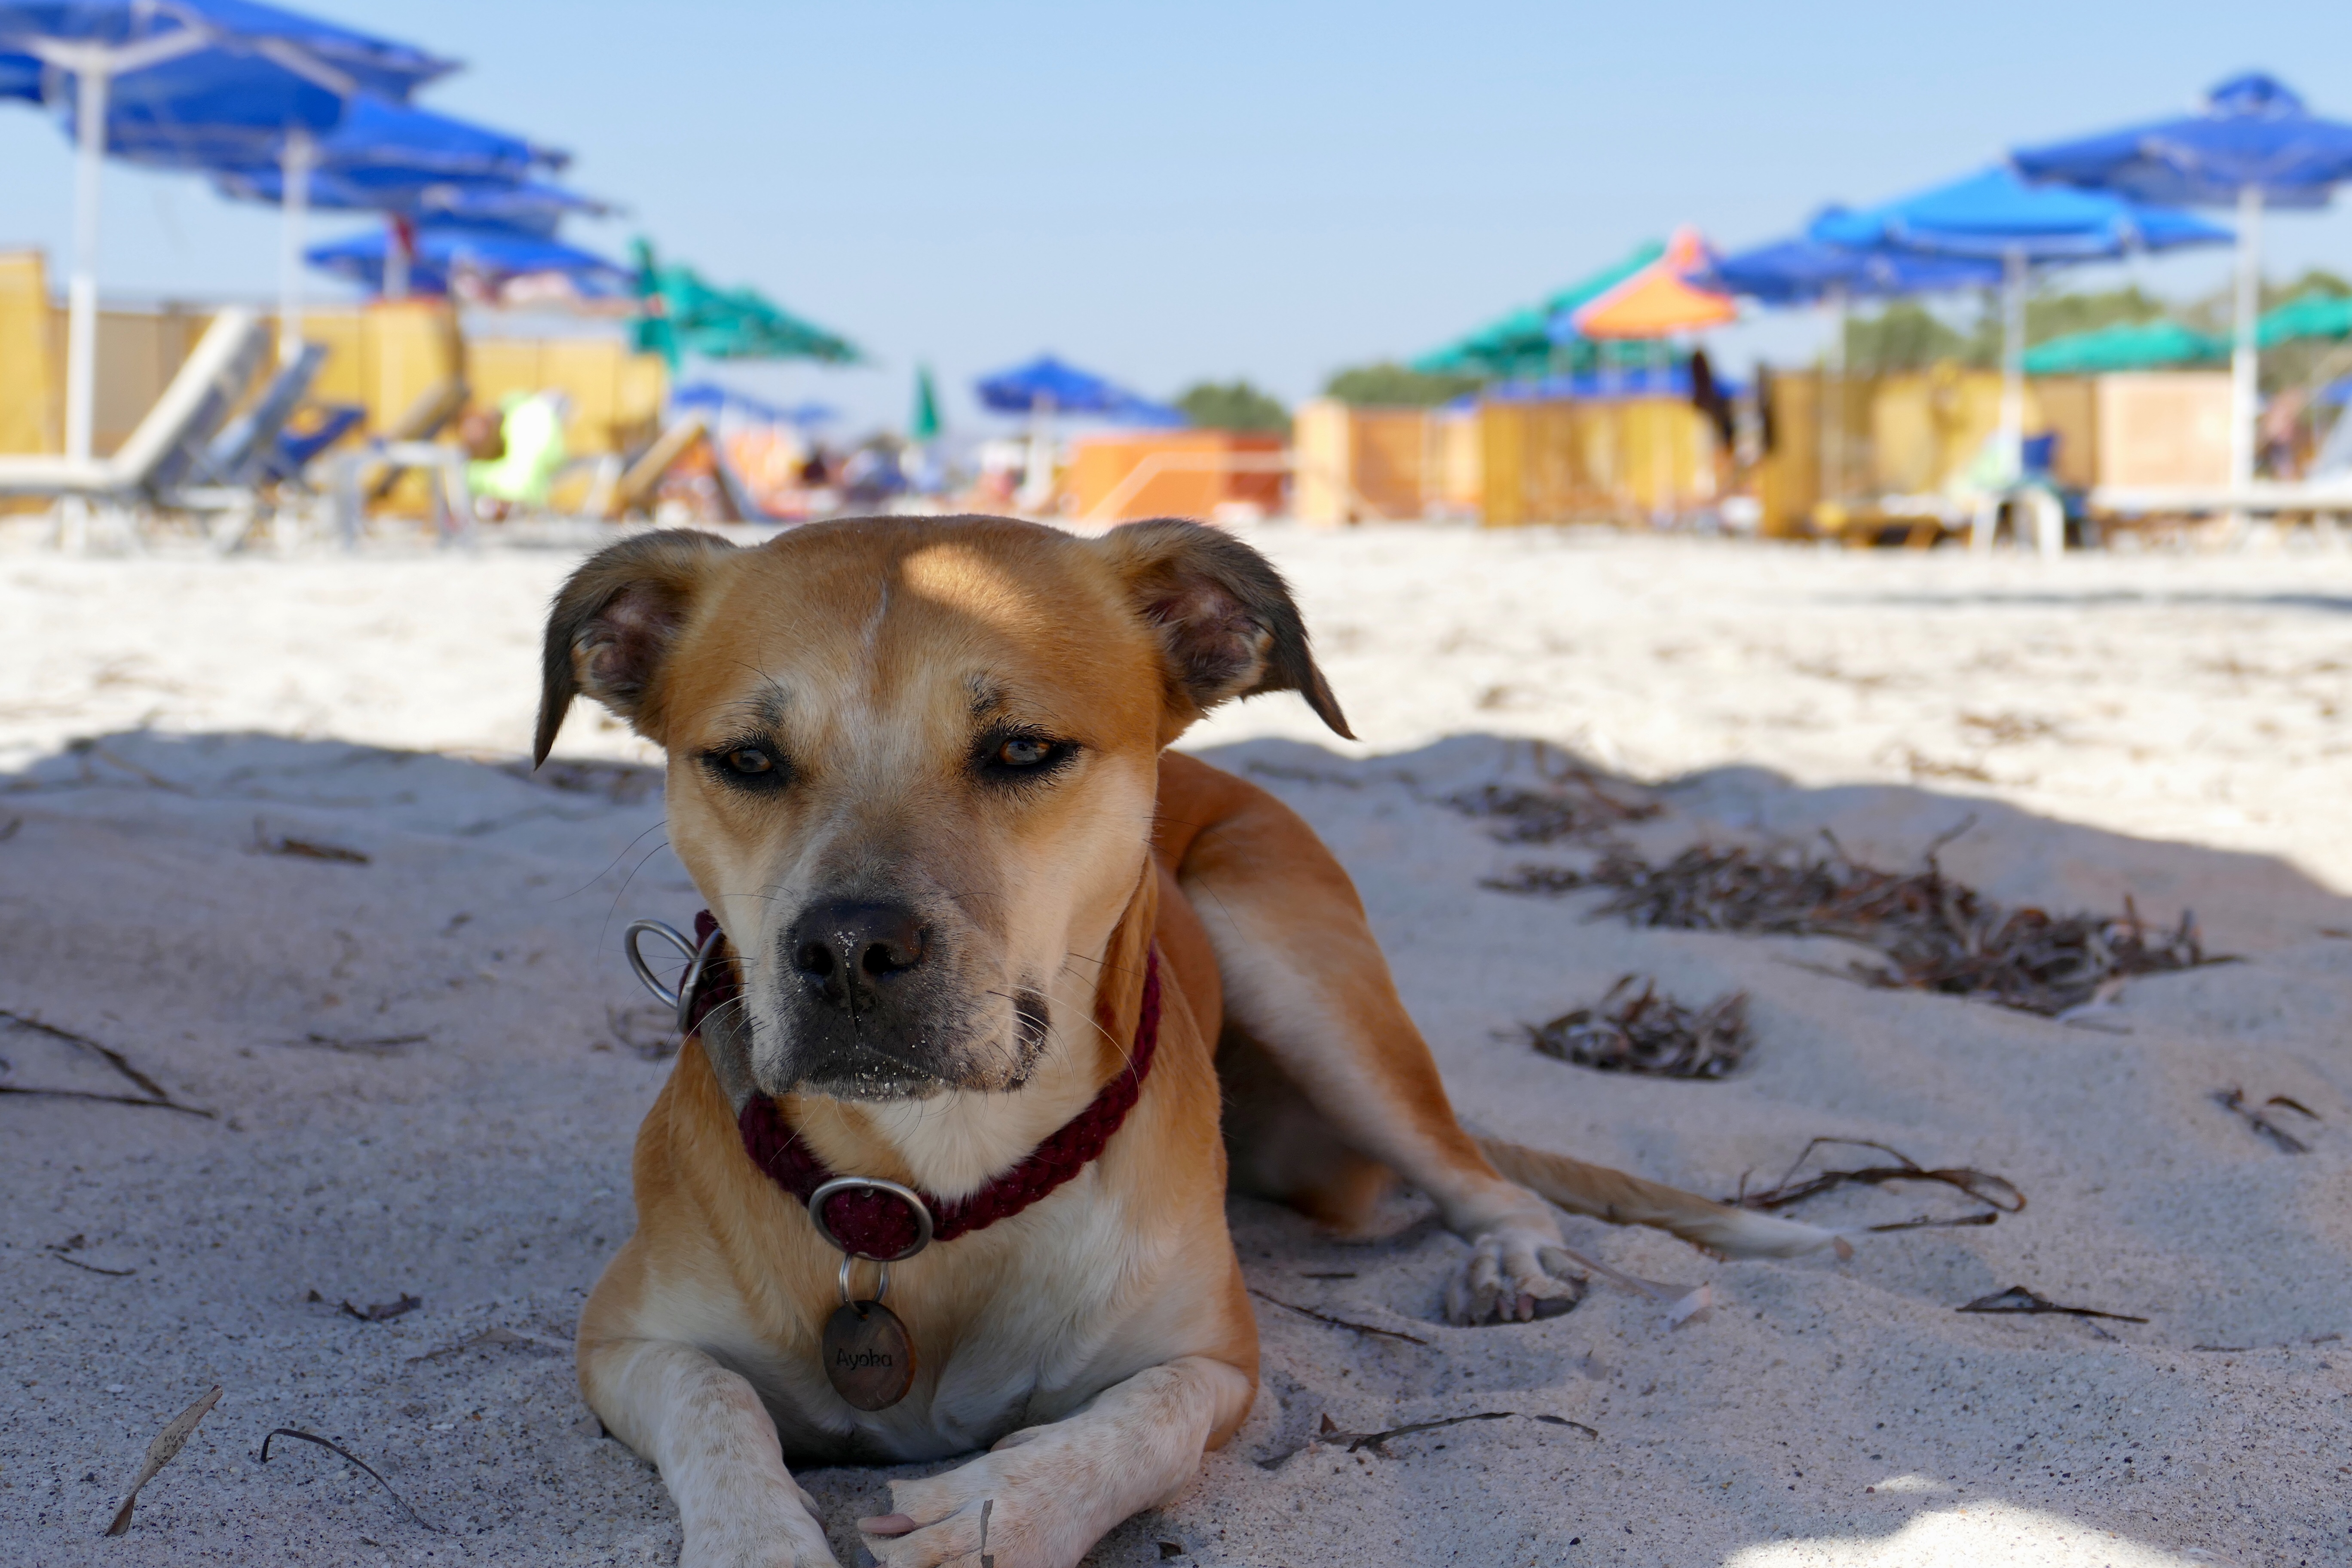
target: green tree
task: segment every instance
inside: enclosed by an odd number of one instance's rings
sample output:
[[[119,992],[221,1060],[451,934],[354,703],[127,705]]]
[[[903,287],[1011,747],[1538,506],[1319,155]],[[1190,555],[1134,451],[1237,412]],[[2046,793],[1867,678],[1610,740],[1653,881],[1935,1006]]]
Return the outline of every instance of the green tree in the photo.
[[[1287,433],[1291,416],[1279,401],[1261,391],[1244,378],[1226,384],[1202,381],[1179,394],[1174,404],[1196,427],[1233,431]]]
[[[2147,294],[2136,285],[2125,289],[2095,293],[2058,292],[2027,300],[2026,335],[2029,345],[2122,323],[2140,323],[2162,319],[2170,312],[2165,301]]]
[[[1849,316],[1845,331],[1846,364],[1850,374],[1865,375],[1926,368],[1940,361],[1967,358],[1971,340],[1915,300],[1895,300],[1871,314]]]
[[[1433,406],[1476,391],[1485,383],[1479,376],[1424,374],[1391,361],[1343,369],[1332,374],[1326,383],[1325,395],[1354,406]]]

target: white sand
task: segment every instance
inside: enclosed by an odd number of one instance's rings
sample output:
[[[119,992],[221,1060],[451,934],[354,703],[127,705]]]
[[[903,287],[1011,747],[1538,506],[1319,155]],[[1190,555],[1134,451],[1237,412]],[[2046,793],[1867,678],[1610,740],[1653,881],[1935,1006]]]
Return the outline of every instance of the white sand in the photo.
[[[1288,697],[1223,716],[1194,742],[1279,791],[1316,822],[1356,875],[1466,1118],[1485,1128],[1716,1192],[1774,1173],[1815,1133],[1879,1138],[1925,1160],[2000,1171],[2032,1200],[1996,1226],[1868,1237],[1853,1259],[1717,1265],[1664,1237],[1571,1222],[1576,1244],[1635,1274],[1716,1286],[1713,1319],[1671,1331],[1643,1301],[1604,1285],[1565,1319],[1474,1331],[1437,1323],[1439,1283],[1460,1249],[1408,1201],[1390,1240],[1345,1246],[1255,1204],[1234,1210],[1251,1280],[1271,1297],[1429,1341],[1370,1339],[1265,1304],[1265,1391],[1243,1434],[1181,1500],[1115,1533],[1096,1563],[2132,1564],[2352,1563],[2352,828],[2341,805],[2352,710],[2352,559],[2318,555],[1978,562],[1399,529],[1328,538],[1275,529],[1258,537],[1295,577],[1361,748],[1331,742]],[[0,1562],[653,1563],[675,1557],[676,1521],[659,1485],[579,1405],[565,1348],[577,1302],[628,1224],[627,1143],[665,1070],[625,1044],[652,1020],[614,954],[622,921],[694,910],[641,774],[574,771],[556,788],[500,769],[527,742],[540,610],[568,557],[491,552],[478,558],[108,563],[0,554],[0,1005],[106,1041],[215,1120],[93,1102],[0,1098]],[[1643,847],[1832,828],[1854,853],[1895,865],[1973,812],[1946,865],[2001,900],[2200,916],[2210,945],[2247,963],[2130,983],[2100,1033],[1948,998],[1871,991],[1817,972],[1853,955],[1834,942],[1640,931],[1476,886],[1516,861],[1573,857],[1497,847],[1441,797],[1528,768],[1533,736],[1675,787]],[[1632,969],[1695,1001],[1745,987],[1758,1024],[1750,1066],[1722,1084],[1606,1077],[1532,1055],[1509,1028],[1588,1001]],[[228,1391],[115,1542],[97,1537],[156,1428],[215,1382]],[[122,1091],[111,1069],[60,1042],[0,1024],[1,1083]],[[2232,1083],[2320,1111],[2305,1156],[2275,1151],[2208,1098]],[[2014,1283],[2150,1322],[1955,1315],[1953,1306]],[[1357,1433],[1489,1410],[1516,1415],[1394,1440],[1388,1458],[1307,1442],[1323,1415]],[[845,1563],[881,1472],[810,1474]],[[341,1440],[447,1535],[422,1530],[334,1455],[262,1436],[283,1425]],[[1869,1221],[1965,1207],[1917,1188],[1819,1203],[1819,1215]],[[250,852],[257,834],[363,850],[366,866]],[[576,717],[566,754],[642,759],[637,742]],[[424,1307],[382,1324],[339,1314],[406,1292]],[[523,1340],[415,1360],[495,1325]]]

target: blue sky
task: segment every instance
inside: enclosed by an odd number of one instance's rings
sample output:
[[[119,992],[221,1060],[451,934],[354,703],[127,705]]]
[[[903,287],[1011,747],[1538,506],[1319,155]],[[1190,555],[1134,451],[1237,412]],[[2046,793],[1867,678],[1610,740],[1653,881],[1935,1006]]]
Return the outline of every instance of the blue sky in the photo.
[[[739,375],[768,390],[824,396],[877,420],[902,417],[913,363],[933,363],[956,418],[972,375],[1048,348],[1158,395],[1201,377],[1248,376],[1290,399],[1312,393],[1333,367],[1416,352],[1559,286],[1686,220],[1730,248],[1781,235],[1825,200],[1875,200],[1981,165],[2008,147],[2171,111],[2221,76],[2254,65],[2280,73],[2321,111],[2352,119],[2352,5],[1675,5],[1087,4],[620,5],[584,0],[323,0],[310,8],[465,59],[468,67],[420,101],[571,148],[573,184],[627,205],[626,220],[573,226],[572,237],[618,256],[636,231],[722,281],[750,283],[870,348],[877,369]],[[279,243],[275,212],[223,203],[201,182],[112,167],[108,175],[102,287],[124,296],[273,294]],[[70,158],[56,127],[23,110],[0,112],[0,244],[38,243],[60,258],[69,227]],[[2268,228],[2273,274],[2321,263],[2352,273],[2352,204],[2327,215],[2278,216]],[[1732,363],[1810,353],[1821,327],[1800,316],[1733,330],[1717,343]],[[2219,286],[2227,258],[2203,255],[2135,265],[2140,282],[2179,295]]]

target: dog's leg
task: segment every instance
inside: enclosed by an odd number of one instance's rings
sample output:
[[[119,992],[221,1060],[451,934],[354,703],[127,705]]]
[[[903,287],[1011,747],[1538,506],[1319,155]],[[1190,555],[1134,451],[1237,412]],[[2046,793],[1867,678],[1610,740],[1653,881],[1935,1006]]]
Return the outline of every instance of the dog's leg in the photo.
[[[815,1517],[815,1500],[799,1488],[782,1463],[777,1428],[749,1382],[693,1346],[673,1342],[621,1338],[583,1346],[580,1365],[589,1403],[614,1435],[656,1465],[679,1510],[685,1536],[680,1568],[839,1568]]]
[[[1209,1441],[1230,1432],[1245,1415],[1253,1392],[1251,1379],[1231,1363],[1191,1355],[1148,1369],[1106,1390],[1075,1414],[1060,1421],[1012,1433],[983,1456],[935,1478],[890,1483],[894,1513],[859,1521],[868,1549],[885,1568],[932,1568],[932,1564],[980,1563],[985,1515],[987,1552],[996,1568],[1073,1568],[1102,1535],[1138,1510],[1174,1497],[1194,1475]]]
[[[1472,1253],[1448,1289],[1447,1313],[1457,1321],[1533,1317],[1538,1300],[1575,1300],[1580,1292],[1554,1214],[1538,1196],[1502,1177],[1456,1122],[1427,1045],[1404,1008],[1358,896],[1344,870],[1303,820],[1266,792],[1178,752],[1161,761],[1160,848],[1208,932],[1223,982],[1226,1019],[1268,1056],[1350,1148],[1387,1166],[1435,1200],[1445,1225],[1471,1244]]]
[[[1795,1255],[1832,1243],[1832,1234],[1564,1158],[1472,1139],[1457,1125],[1427,1045],[1405,1010],[1350,879],[1306,822],[1265,791],[1177,752],[1163,755],[1156,850],[1174,872],[1217,957],[1227,1023],[1304,1096],[1304,1107],[1274,1094],[1260,1119],[1278,1147],[1235,1152],[1235,1174],[1275,1172],[1312,1213],[1321,1194],[1363,1185],[1343,1158],[1318,1181],[1297,1168],[1331,1141],[1298,1125],[1309,1106],[1347,1147],[1391,1169],[1434,1199],[1447,1226],[1471,1244],[1472,1253],[1448,1289],[1447,1311],[1457,1321],[1532,1317],[1537,1300],[1578,1295],[1556,1217],[1542,1199],[1614,1222],[1653,1225],[1702,1246],[1738,1255]],[[1516,1183],[1498,1172],[1487,1151],[1508,1159]]]

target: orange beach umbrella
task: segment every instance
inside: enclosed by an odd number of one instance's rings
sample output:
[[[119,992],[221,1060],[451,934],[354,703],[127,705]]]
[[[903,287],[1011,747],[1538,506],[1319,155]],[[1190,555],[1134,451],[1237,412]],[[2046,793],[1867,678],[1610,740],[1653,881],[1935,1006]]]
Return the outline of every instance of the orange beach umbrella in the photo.
[[[1737,320],[1737,308],[1730,296],[1689,281],[1710,271],[1713,259],[1709,247],[1696,229],[1685,226],[1675,232],[1663,256],[1578,309],[1570,319],[1576,332],[1589,339],[1647,340],[1727,323]]]

